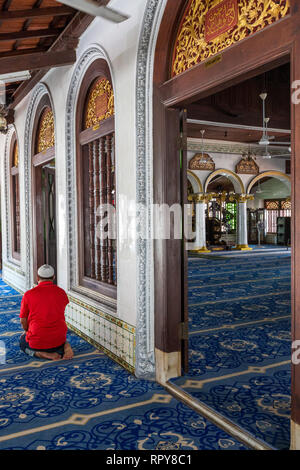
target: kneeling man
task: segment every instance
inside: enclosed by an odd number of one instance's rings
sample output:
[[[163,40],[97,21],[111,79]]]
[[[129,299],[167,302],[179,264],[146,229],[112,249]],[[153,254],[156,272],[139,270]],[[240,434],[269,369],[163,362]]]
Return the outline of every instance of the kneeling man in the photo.
[[[38,269],[38,286],[26,292],[23,297],[21,305],[20,317],[22,326],[25,332],[20,339],[20,347],[22,351],[31,356],[50,360],[67,359],[72,359],[73,353],[71,346],[66,340],[67,331],[67,327],[64,314],[65,308],[69,302],[67,295],[64,290],[54,284],[54,268],[48,265],[44,265]]]

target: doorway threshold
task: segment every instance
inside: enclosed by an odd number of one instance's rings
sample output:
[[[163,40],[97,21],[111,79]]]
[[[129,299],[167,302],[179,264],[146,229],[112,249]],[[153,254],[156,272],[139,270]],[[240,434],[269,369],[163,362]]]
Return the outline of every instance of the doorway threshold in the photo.
[[[212,409],[189,394],[179,387],[170,382],[166,382],[165,384],[161,384],[172,396],[182,402],[207,419],[215,425],[253,450],[277,450],[265,442],[256,438],[250,433],[222,415]]]

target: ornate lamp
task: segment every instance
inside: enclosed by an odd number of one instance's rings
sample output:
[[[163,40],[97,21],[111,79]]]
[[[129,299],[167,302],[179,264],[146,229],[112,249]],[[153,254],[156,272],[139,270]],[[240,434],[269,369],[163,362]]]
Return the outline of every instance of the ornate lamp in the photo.
[[[0,132],[6,134],[8,129],[6,117],[2,114],[0,114]]]

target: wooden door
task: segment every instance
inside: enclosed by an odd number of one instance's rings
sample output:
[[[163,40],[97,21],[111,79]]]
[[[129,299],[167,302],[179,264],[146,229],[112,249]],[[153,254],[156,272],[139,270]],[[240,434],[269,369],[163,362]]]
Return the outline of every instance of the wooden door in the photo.
[[[181,110],[180,115],[180,174],[181,196],[182,209],[183,213],[182,222],[182,244],[181,248],[182,252],[182,267],[181,271],[182,275],[182,332],[181,338],[182,344],[182,367],[183,373],[188,373],[188,258],[187,245],[188,239],[186,238],[187,234],[186,219],[187,205],[188,201],[187,196],[188,187],[187,186],[187,115],[186,110]]]

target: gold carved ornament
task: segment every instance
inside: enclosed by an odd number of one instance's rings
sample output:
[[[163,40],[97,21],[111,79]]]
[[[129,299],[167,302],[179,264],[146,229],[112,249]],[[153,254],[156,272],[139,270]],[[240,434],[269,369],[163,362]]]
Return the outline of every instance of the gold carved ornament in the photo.
[[[239,163],[236,166],[236,172],[237,174],[241,174],[258,175],[259,173],[259,168],[255,161],[254,161],[252,157],[246,156],[245,157],[241,159]]]
[[[99,126],[100,122],[114,115],[114,96],[112,86],[110,82],[105,78],[101,78],[96,81],[91,90],[89,94],[88,101],[86,108],[84,125],[85,129],[93,127]]]
[[[180,74],[201,62],[219,53],[228,47],[286,16],[290,10],[290,0],[198,0],[190,0],[184,13],[182,21],[179,28],[174,47],[172,67],[172,77]]]
[[[207,203],[214,199],[220,204],[224,202],[237,202],[242,203],[246,202],[250,200],[254,200],[254,196],[252,195],[240,194],[234,193],[232,192],[228,193],[225,191],[223,191],[219,193],[212,192],[208,193],[200,193],[194,194],[189,196],[189,201],[193,201],[197,203]]]
[[[215,164],[213,160],[209,155],[205,153],[206,154],[195,154],[195,156],[190,160],[189,165],[189,169],[191,170],[210,171],[214,171],[215,169]]]
[[[13,167],[15,167],[17,168],[19,164],[19,151],[18,142],[16,141],[14,145],[13,154]]]
[[[281,209],[284,210],[292,210],[292,206],[291,199],[289,196],[285,201],[282,201],[281,205]]]
[[[272,201],[265,201],[265,208],[268,210],[280,210],[280,201],[274,200],[270,200]]]
[[[43,152],[50,148],[54,147],[55,143],[55,135],[54,120],[54,116],[51,108],[47,107],[43,112],[40,121],[38,134],[37,145],[37,153]]]

